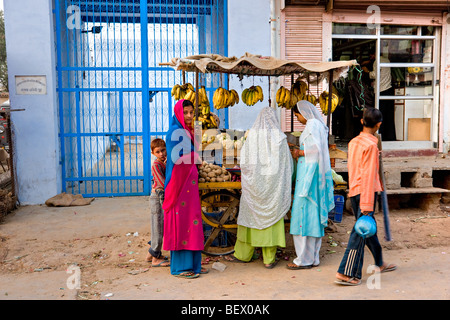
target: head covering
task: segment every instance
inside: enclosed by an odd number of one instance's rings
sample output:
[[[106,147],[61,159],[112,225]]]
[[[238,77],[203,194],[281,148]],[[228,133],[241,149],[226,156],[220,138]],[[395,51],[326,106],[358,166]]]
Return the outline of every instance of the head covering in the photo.
[[[286,136],[282,131],[273,108],[265,107],[259,114],[254,124],[248,132],[247,138],[242,147],[240,164],[241,170],[241,181],[242,193],[240,201],[239,215],[237,223],[243,226],[256,229],[264,229],[273,225],[283,218],[291,206],[291,196],[293,163]]]
[[[171,176],[174,164],[182,157],[187,155],[192,152],[195,152],[194,139],[194,131],[186,125],[184,119],[183,100],[179,100],[174,107],[174,113],[171,124],[167,133],[166,138],[167,159],[166,166],[165,188],[171,180]]]
[[[331,171],[330,158],[329,159],[328,135],[329,131],[323,119],[323,117],[315,106],[311,103],[305,100],[301,100],[297,105],[298,110],[307,121],[306,126],[300,137],[300,144],[305,144],[305,162],[319,162],[319,172],[322,177],[322,183],[325,183],[325,176],[326,172]],[[320,153],[308,152],[309,147],[314,145],[319,152]],[[307,140],[310,135],[312,139]]]

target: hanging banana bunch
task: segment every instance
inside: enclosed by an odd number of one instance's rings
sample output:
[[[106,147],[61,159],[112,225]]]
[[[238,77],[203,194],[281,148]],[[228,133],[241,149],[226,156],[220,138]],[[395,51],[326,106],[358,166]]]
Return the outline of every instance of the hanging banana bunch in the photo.
[[[231,90],[227,90],[221,87],[219,87],[215,92],[213,96],[213,100],[214,108],[218,110],[223,108],[227,108],[228,107],[233,106],[237,103],[239,103],[239,96],[237,92],[233,89]]]
[[[189,88],[183,99],[188,100],[192,102],[195,107],[196,104],[196,94],[195,90],[192,90]]]
[[[199,89],[199,104],[204,105],[202,104],[206,105],[206,103],[209,107],[209,100],[206,91],[205,86],[201,86]]]
[[[337,95],[339,99],[338,104],[338,106],[341,105],[342,101],[343,101],[344,97],[340,95],[338,90],[333,84],[332,93],[336,95]]]
[[[177,84],[172,88],[171,93],[175,100],[187,99],[187,97],[188,93],[190,98],[189,100],[193,101],[191,99],[192,92],[193,92],[195,97],[195,90],[192,84],[188,83],[181,85]]]
[[[325,115],[329,115],[328,114],[329,95],[327,91],[323,91],[319,98],[319,104],[323,114]],[[337,94],[333,93],[332,94],[332,98],[331,96],[332,102],[331,113],[333,113],[338,105],[339,105],[339,97]]]
[[[210,107],[209,102],[207,103],[206,104],[203,100],[199,106],[199,114],[198,121],[202,121],[202,129],[205,129],[218,128],[218,125],[214,116],[210,111]]]
[[[264,99],[263,91],[261,87],[259,86],[252,86],[249,88],[247,88],[243,91],[241,96],[242,100],[246,105],[251,106],[255,105],[258,101],[263,101]]]
[[[292,109],[301,99],[302,101],[305,96],[308,88],[308,85],[303,81],[299,78],[291,85],[290,96],[290,102],[285,105],[286,109]]]
[[[282,86],[277,90],[276,97],[276,101],[279,107],[289,108],[290,110],[291,106],[291,93],[288,89],[283,86]]]
[[[198,120],[202,122],[202,129],[207,129],[218,128],[218,125],[216,121],[215,117],[210,111],[210,105],[206,90],[204,86],[202,86],[198,89],[199,103],[199,115]]]
[[[317,99],[313,94],[306,94],[303,98],[302,100],[305,100],[313,104],[314,105],[316,105],[318,100]]]
[[[218,127],[215,117],[213,113],[207,113],[209,114],[204,115],[206,114],[199,115],[198,120],[201,121],[202,125],[202,129],[217,129]]]
[[[292,93],[296,95],[299,101],[302,100],[303,100],[304,95],[305,96],[308,89],[308,87],[307,83],[301,80],[300,77],[292,84],[291,89],[291,95]]]

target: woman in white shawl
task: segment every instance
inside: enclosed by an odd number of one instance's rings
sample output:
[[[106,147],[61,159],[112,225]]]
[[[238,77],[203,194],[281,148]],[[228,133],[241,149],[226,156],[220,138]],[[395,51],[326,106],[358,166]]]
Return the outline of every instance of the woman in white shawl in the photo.
[[[319,265],[319,252],[324,231],[328,221],[328,214],[334,207],[334,191],[328,147],[328,128],[325,123],[322,116],[315,106],[307,101],[301,101],[292,109],[298,120],[306,126],[300,137],[300,147],[294,196],[291,212],[291,221],[290,232],[293,237],[297,258],[287,265],[288,269],[296,270],[309,268]]]
[[[290,208],[292,195],[292,181],[293,163],[286,136],[281,130],[274,109],[267,107],[261,111],[249,132],[246,140],[241,150],[241,178],[242,192],[239,209],[237,238],[234,255],[228,256],[227,260],[235,262],[248,262],[252,259],[255,247],[262,247],[263,262],[266,268],[273,268],[278,261],[276,257],[277,247],[285,247],[285,240],[284,217]]]

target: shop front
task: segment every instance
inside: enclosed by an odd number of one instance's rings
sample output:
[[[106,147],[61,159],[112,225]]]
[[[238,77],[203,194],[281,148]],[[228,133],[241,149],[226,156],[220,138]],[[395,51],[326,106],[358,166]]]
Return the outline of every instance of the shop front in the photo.
[[[305,56],[314,62],[330,60],[336,61],[356,59],[361,66],[350,72],[348,77],[337,83],[338,89],[345,97],[342,103],[332,115],[332,133],[337,141],[344,144],[359,133],[361,111],[364,106],[371,106],[381,109],[384,119],[381,131],[384,150],[427,150],[429,155],[443,151],[445,104],[443,100],[445,88],[445,54],[446,16],[442,4],[435,4],[426,10],[422,10],[424,1],[417,1],[414,5],[399,7],[403,2],[396,1],[396,8],[393,1],[371,1],[372,6],[350,6],[350,1],[334,1],[332,5],[306,6],[294,5],[294,1],[287,1],[281,17],[282,24],[282,57],[289,59],[296,58],[295,49],[303,47],[298,41],[299,36],[291,30],[308,30],[308,19],[315,15],[320,27],[310,28],[314,34],[303,35],[304,39],[316,39],[308,43],[306,52],[318,52],[318,54]],[[292,129],[290,125],[290,115],[285,110],[284,123],[286,130]],[[309,16],[301,20],[300,16]]]

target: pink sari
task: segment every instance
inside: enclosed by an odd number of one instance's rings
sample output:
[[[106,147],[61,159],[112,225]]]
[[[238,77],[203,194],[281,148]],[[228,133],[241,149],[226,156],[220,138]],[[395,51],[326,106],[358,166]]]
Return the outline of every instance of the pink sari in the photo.
[[[186,132],[186,137],[190,138],[192,142],[192,147],[191,151],[178,157],[172,158],[173,164],[169,170],[171,170],[170,178],[165,188],[165,199],[163,204],[164,216],[164,232],[163,249],[168,251],[187,250],[198,251],[204,249],[204,240],[200,201],[198,185],[198,169],[193,160],[199,156],[195,151],[193,136],[193,131],[188,128],[185,124],[182,103],[182,99],[175,105],[174,112],[174,120],[168,134],[166,141],[168,158],[171,157],[174,142],[171,142],[171,134],[174,129],[180,129],[184,128]]]

